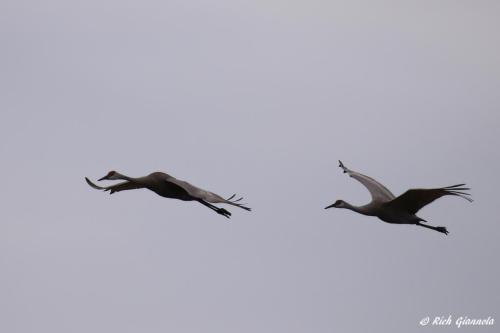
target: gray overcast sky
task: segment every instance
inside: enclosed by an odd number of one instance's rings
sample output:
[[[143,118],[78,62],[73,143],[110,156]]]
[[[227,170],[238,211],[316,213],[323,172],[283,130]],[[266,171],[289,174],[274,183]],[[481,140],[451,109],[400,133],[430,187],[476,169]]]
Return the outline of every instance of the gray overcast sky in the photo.
[[[500,106],[500,3],[496,1],[188,1],[53,1],[5,0],[0,3],[0,147],[2,180],[0,220],[0,331],[9,333],[126,332],[424,332],[418,323],[424,316],[500,317],[498,190]],[[474,204],[458,198],[442,198],[419,213],[433,225],[447,225],[450,236],[412,226],[391,225],[344,210],[323,210],[338,198],[360,205],[370,200],[368,191],[337,168],[337,160],[382,182],[397,195],[412,187],[435,187],[465,182],[473,188]],[[137,177],[159,169],[225,196],[238,192],[254,210],[250,213],[233,207],[231,222],[200,205],[165,199],[145,190],[106,195],[85,185],[84,176],[96,179],[113,169]],[[497,331],[499,325],[481,328],[481,332]]]

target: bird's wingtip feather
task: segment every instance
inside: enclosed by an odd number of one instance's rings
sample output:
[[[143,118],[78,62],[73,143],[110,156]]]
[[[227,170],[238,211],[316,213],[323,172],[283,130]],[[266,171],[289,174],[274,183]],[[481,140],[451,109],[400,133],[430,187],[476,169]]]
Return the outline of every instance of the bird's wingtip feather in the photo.
[[[341,160],[338,160],[339,164],[339,167],[342,168],[344,173],[346,173],[348,169],[345,167]]]
[[[88,185],[93,188],[95,189],[102,190],[106,190],[106,189],[99,186],[95,184],[86,177],[85,178],[85,179]]]

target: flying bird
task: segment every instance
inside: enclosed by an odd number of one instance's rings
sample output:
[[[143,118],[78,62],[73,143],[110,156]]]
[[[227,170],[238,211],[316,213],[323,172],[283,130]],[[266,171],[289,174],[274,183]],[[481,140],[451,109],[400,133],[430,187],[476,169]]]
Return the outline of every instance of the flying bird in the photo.
[[[324,208],[327,209],[332,207],[349,209],[358,213],[369,216],[375,216],[386,222],[396,224],[412,224],[430,229],[446,234],[448,234],[446,227],[440,226],[436,227],[420,223],[426,221],[415,214],[422,208],[440,197],[449,195],[458,196],[472,202],[469,193],[463,192],[469,190],[464,184],[460,184],[446,187],[429,189],[410,189],[401,195],[396,197],[384,186],[375,180],[365,175],[351,170],[346,167],[339,160],[339,167],[351,177],[357,180],[365,186],[371,194],[372,202],[362,206],[354,206],[342,200],[338,200],[331,205]]]
[[[196,201],[213,210],[219,214],[224,216],[230,219],[231,213],[225,209],[218,207],[212,204],[221,203],[232,205],[250,211],[250,208],[241,203],[242,198],[235,199],[235,194],[226,199],[212,192],[201,189],[185,181],[180,180],[162,172],[154,172],[146,176],[136,178],[125,176],[115,171],[111,171],[106,175],[97,181],[106,180],[123,180],[125,181],[114,185],[103,187],[95,184],[85,177],[86,182],[93,188],[99,190],[108,191],[112,194],[121,191],[145,188],[150,190],[163,197],[177,199],[185,201]]]

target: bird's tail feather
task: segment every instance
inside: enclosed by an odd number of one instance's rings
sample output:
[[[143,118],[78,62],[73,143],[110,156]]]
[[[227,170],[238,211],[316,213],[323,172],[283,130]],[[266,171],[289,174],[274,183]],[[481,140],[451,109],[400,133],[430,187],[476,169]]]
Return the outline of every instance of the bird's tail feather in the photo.
[[[247,204],[243,203],[240,203],[240,201],[244,198],[242,197],[241,197],[237,199],[232,199],[235,198],[236,194],[233,194],[233,195],[226,199],[225,198],[225,203],[238,207],[244,209],[248,211],[251,211],[251,208],[244,206]]]
[[[456,184],[458,185],[454,185],[443,188],[446,192],[448,194],[458,196],[465,199],[470,202],[474,202],[472,198],[470,198],[471,194],[463,191],[467,191],[471,189],[467,187],[463,187],[466,185],[464,184]]]

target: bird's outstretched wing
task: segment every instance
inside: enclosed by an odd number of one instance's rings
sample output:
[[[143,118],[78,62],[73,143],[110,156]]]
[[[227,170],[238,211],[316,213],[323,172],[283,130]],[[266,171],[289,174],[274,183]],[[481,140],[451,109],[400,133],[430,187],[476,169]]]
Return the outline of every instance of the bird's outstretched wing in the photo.
[[[391,201],[385,204],[393,208],[406,211],[412,214],[416,214],[420,209],[437,199],[443,196],[450,195],[462,197],[470,202],[474,201],[470,197],[469,193],[463,192],[471,189],[462,186],[466,184],[458,184],[456,185],[441,188],[427,189],[411,189]]]
[[[126,190],[138,189],[143,188],[143,186],[127,181],[119,183],[114,185],[103,187],[97,185],[92,182],[86,177],[85,178],[85,179],[89,186],[90,186],[95,189],[106,191],[110,191],[110,194],[121,191]]]
[[[348,174],[351,177],[357,180],[361,183],[367,188],[371,195],[373,201],[383,202],[392,201],[395,197],[387,188],[372,178],[357,172],[351,170],[344,166],[342,162],[339,159],[339,167],[343,169],[343,172]]]
[[[235,195],[231,196],[230,198],[226,199],[212,192],[204,190],[193,185],[185,181],[180,180],[170,176],[166,181],[170,183],[174,184],[180,187],[185,191],[191,196],[196,199],[203,200],[210,203],[223,203],[232,205],[249,211],[252,209],[245,206],[245,204],[239,202],[244,198],[241,198],[234,200]]]

